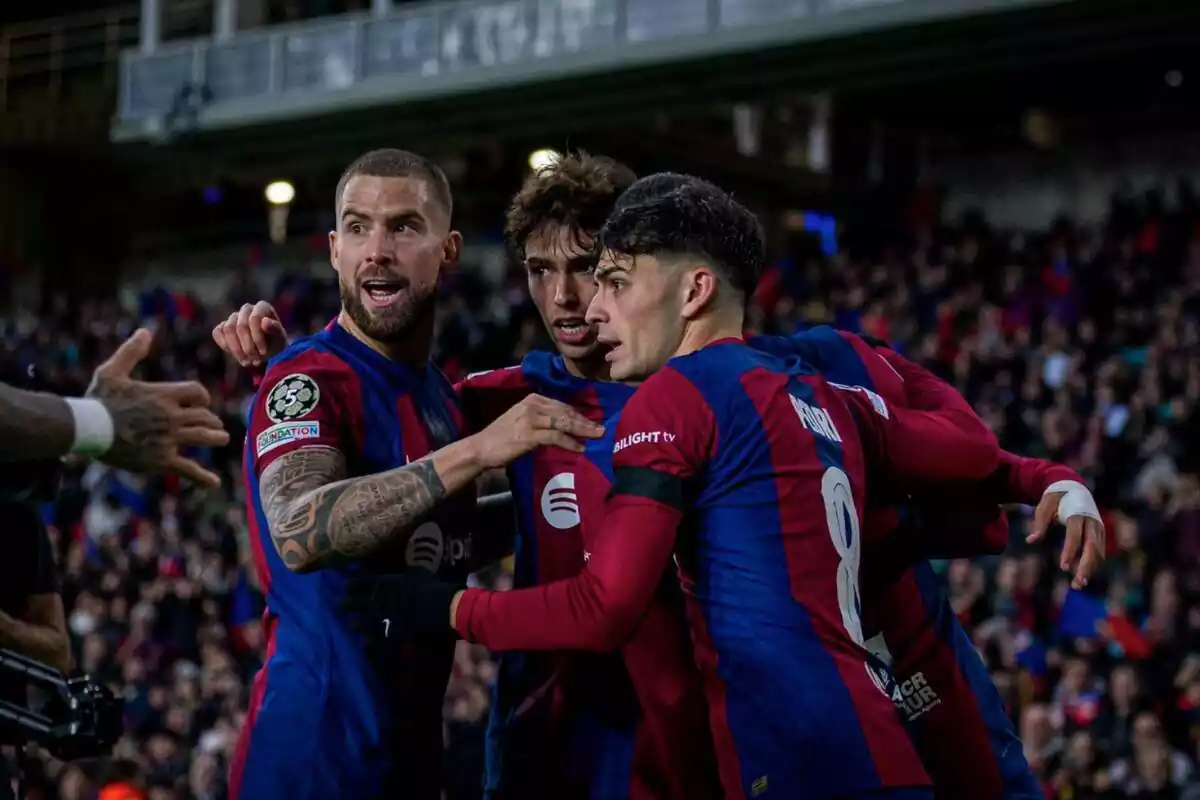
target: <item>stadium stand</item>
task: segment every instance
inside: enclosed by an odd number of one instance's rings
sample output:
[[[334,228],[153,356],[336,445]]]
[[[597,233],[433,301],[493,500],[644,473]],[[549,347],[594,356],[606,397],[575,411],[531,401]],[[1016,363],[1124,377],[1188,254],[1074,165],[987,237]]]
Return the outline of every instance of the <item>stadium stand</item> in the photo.
[[[1010,3],[1032,9],[1009,25],[1001,13],[934,23],[923,10],[955,3],[750,0],[571,0],[518,3],[333,0],[243,0],[223,36],[213,36],[223,3],[142,0],[160,11],[156,26],[121,1],[63,0],[52,13],[87,12],[78,17],[36,21],[52,9],[20,3],[0,33],[0,375],[34,376],[41,388],[78,395],[95,367],[139,323],[154,325],[157,347],[143,369],[150,379],[200,379],[210,390],[233,437],[230,448],[207,455],[226,479],[222,492],[202,494],[172,479],[141,479],[94,464],[68,466],[60,496],[43,509],[59,565],[75,663],[126,699],[126,731],[111,759],[64,764],[35,749],[27,754],[27,796],[40,800],[224,800],[230,758],[263,650],[262,599],[241,542],[246,534],[241,444],[252,379],[213,347],[211,327],[243,303],[270,298],[289,332],[313,332],[335,315],[339,301],[324,251],[333,181],[350,157],[378,143],[427,151],[447,166],[467,242],[485,249],[532,150],[567,143],[618,156],[637,168],[693,171],[737,190],[767,222],[778,259],[754,296],[754,329],[777,334],[824,322],[887,340],[961,389],[1010,451],[1064,461],[1087,479],[1106,519],[1109,553],[1100,578],[1078,593],[1055,567],[1060,540],[1025,545],[1030,509],[1011,508],[1011,547],[1000,558],[940,563],[956,609],[986,660],[1049,799],[1200,800],[1200,199],[1185,177],[1200,177],[1191,111],[1181,147],[1121,136],[1130,127],[1176,126],[1175,103],[1194,109],[1195,77],[1159,60],[1159,39],[1193,54],[1199,5],[1162,0]],[[451,378],[512,363],[545,343],[521,270],[502,271],[496,286],[463,269],[444,285],[435,358]],[[478,798],[493,662],[485,650],[460,644],[445,704],[445,800]],[[320,270],[266,268],[284,247],[266,243],[262,185],[291,176],[297,196],[281,227]],[[825,33],[912,14],[932,30],[814,42]],[[931,160],[962,145],[960,164],[935,176],[958,196],[942,205],[913,190]],[[550,9],[534,35],[497,6]],[[832,124],[816,125],[817,95],[840,81]],[[1134,154],[1097,182],[1081,178],[1120,149]],[[783,39],[808,25],[810,7],[834,20],[789,44]],[[1132,174],[1161,188],[1107,196]],[[989,146],[1019,150],[1028,170],[990,157]],[[938,77],[958,94],[896,88]],[[1097,65],[1119,45],[1139,52],[1100,71]],[[779,234],[782,227],[820,230],[820,243]],[[1098,148],[1081,148],[1064,133],[1104,135]],[[501,568],[480,578],[501,589],[511,584]],[[856,225],[876,212],[906,224]],[[797,207],[831,212],[794,225]],[[974,0],[963,7],[1000,9],[1000,0]],[[197,270],[210,246],[226,249]],[[1062,117],[1030,106],[1064,106]]]

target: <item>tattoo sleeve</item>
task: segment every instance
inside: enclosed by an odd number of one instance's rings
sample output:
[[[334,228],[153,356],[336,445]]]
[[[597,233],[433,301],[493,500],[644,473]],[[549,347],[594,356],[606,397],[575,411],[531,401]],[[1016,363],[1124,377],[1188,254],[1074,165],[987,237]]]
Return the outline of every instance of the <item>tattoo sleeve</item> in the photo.
[[[431,456],[384,473],[348,479],[344,455],[333,448],[311,447],[293,451],[277,459],[263,472],[260,483],[260,495],[276,550],[289,569],[300,572],[320,568],[345,559],[362,559],[403,535],[440,503],[448,493]]]
[[[51,394],[26,391],[0,383],[0,461],[30,461],[58,457],[69,453],[74,439],[74,421],[69,408],[62,398]]]

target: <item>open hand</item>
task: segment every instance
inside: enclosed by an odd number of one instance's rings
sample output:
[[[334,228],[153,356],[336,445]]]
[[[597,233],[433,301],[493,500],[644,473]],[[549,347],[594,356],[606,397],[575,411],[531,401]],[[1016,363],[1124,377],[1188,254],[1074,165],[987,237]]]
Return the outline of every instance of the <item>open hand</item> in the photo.
[[[1104,560],[1106,553],[1106,533],[1095,502],[1087,488],[1075,481],[1062,481],[1049,486],[1035,510],[1027,543],[1036,543],[1044,538],[1051,523],[1056,519],[1065,526],[1066,535],[1060,558],[1060,569],[1073,572],[1072,588],[1083,589]]]
[[[561,402],[538,395],[529,395],[474,437],[482,460],[486,468],[502,468],[539,446],[556,446],[579,453],[584,449],[579,438],[598,438],[605,433],[604,427],[589,420],[576,410]]]
[[[99,460],[118,468],[141,473],[172,472],[209,488],[219,487],[221,478],[213,472],[205,469],[196,461],[182,456],[181,450],[191,447],[216,447],[228,444],[229,436],[219,418],[209,409],[210,395],[202,385],[194,381],[153,383],[134,380],[131,376],[134,369],[150,352],[153,337],[148,329],[139,329],[105,362],[95,371],[87,396],[103,403],[113,419],[114,441],[110,448]]]

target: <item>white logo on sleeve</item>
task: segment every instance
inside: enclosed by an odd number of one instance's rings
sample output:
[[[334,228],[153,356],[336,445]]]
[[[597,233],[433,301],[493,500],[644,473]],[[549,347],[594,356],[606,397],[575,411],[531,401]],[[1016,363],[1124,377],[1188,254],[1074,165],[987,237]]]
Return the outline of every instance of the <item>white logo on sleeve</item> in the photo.
[[[886,403],[880,395],[873,391],[863,386],[853,385],[846,385],[830,382],[829,385],[840,390],[854,392],[862,394],[868,398],[877,414],[885,419],[889,419],[889,411]]]
[[[425,522],[414,530],[408,541],[405,558],[407,565],[411,567],[422,567],[433,573],[437,573],[441,565],[445,546],[443,533],[437,524],[430,522]]]
[[[581,520],[579,511],[578,498],[575,488],[575,475],[569,471],[553,476],[547,483],[541,495],[540,503],[543,516],[550,525],[559,530],[565,530],[579,525]]]
[[[657,444],[662,443],[667,444],[675,442],[675,434],[662,431],[645,431],[630,434],[617,441],[614,446],[613,453],[617,453],[631,446],[642,444]]]

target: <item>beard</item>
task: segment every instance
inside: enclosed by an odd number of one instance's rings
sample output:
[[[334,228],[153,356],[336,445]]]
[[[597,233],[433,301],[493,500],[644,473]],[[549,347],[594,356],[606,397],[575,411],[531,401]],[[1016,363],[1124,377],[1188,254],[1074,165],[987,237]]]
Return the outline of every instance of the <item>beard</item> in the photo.
[[[434,315],[436,303],[436,284],[424,289],[415,289],[410,281],[401,291],[405,294],[390,307],[381,309],[368,309],[363,302],[359,287],[350,286],[339,279],[339,291],[342,307],[361,332],[375,341],[391,344],[399,343],[409,336],[411,332]]]

